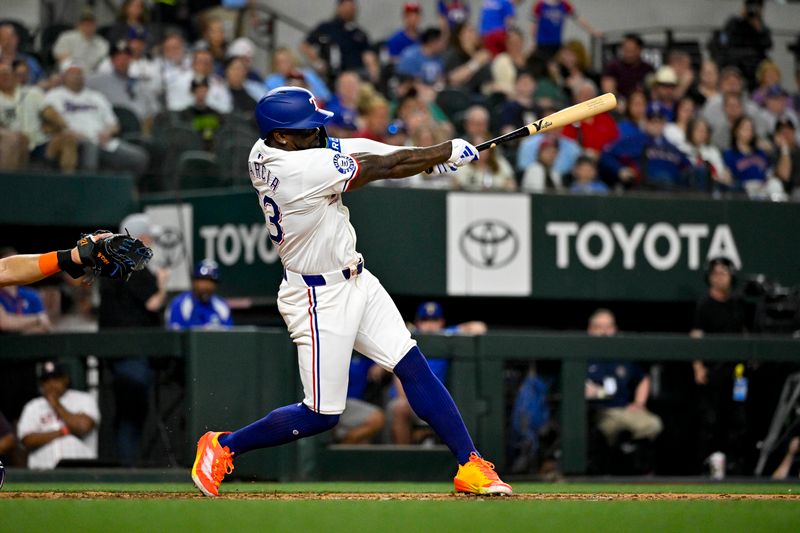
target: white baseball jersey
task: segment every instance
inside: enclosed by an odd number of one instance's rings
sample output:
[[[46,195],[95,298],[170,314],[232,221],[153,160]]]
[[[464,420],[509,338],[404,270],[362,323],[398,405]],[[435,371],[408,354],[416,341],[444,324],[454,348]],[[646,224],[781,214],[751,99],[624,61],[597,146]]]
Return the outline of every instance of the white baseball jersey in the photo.
[[[28,459],[28,467],[32,469],[53,469],[61,459],[97,459],[98,441],[97,425],[100,421],[100,412],[96,401],[90,394],[85,392],[68,389],[60,399],[61,404],[68,412],[84,414],[90,417],[95,423],[95,428],[82,438],[72,435],[62,436],[35,450],[29,452]],[[64,422],[58,417],[44,397],[38,397],[28,402],[23,409],[18,425],[18,436],[21,441],[28,434],[47,432],[59,430],[64,426]]]
[[[249,158],[250,176],[266,219],[271,239],[278,250],[286,272],[278,293],[278,307],[298,348],[298,358],[306,405],[313,410],[325,414],[340,414],[345,406],[350,357],[354,348],[389,371],[415,344],[391,298],[374,275],[365,269],[355,276],[355,265],[362,260],[356,249],[356,234],[341,198],[360,171],[357,161],[347,154],[359,152],[388,153],[398,148],[363,139],[328,139],[328,148],[286,151],[269,147],[262,140],[256,141]]]
[[[62,86],[54,88],[46,93],[42,107],[51,106],[62,116],[70,130],[78,132],[85,136],[93,142],[97,142],[99,133],[107,128],[118,124],[117,118],[107,98],[100,93],[91,89],[85,88],[81,91],[76,93]]]

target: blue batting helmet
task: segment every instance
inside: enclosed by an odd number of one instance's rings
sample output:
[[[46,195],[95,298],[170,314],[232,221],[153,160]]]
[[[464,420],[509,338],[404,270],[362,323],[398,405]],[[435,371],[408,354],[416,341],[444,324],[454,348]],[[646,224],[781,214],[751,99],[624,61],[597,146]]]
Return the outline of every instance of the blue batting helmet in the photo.
[[[193,279],[208,279],[217,282],[219,281],[219,266],[216,261],[209,259],[204,259],[196,264],[195,268],[192,275]]]
[[[255,113],[261,137],[265,138],[273,129],[311,129],[321,127],[333,116],[332,112],[319,109],[313,94],[306,89],[298,87],[279,87],[272,90],[262,97],[256,107]]]

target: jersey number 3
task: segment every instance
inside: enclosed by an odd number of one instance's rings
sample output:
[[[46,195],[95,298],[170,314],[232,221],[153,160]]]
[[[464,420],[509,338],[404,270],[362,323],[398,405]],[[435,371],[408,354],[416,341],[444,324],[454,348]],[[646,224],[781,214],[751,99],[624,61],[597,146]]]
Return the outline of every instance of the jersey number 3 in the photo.
[[[282,215],[279,207],[273,199],[265,195],[263,198],[263,208],[267,216],[269,236],[275,245],[282,245],[284,238],[284,231],[281,225]]]

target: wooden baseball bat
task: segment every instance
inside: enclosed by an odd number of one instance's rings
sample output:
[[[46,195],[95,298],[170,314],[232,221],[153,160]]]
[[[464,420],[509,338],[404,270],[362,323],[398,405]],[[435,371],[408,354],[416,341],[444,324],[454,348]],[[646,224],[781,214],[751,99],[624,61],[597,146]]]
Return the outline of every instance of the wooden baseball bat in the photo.
[[[611,93],[604,94],[561,110],[518,129],[475,146],[480,151],[492,148],[500,144],[516,139],[545,132],[549,130],[565,126],[613,109],[617,106],[615,95]]]

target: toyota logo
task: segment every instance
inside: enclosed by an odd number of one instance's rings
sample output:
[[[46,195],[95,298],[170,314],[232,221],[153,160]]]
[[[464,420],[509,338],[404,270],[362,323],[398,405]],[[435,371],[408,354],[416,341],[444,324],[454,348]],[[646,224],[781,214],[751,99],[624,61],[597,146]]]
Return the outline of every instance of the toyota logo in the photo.
[[[491,269],[500,268],[510,263],[516,257],[519,247],[519,240],[513,229],[507,223],[497,220],[479,220],[467,227],[461,235],[459,242],[460,251],[466,260],[472,265],[480,268]]]

